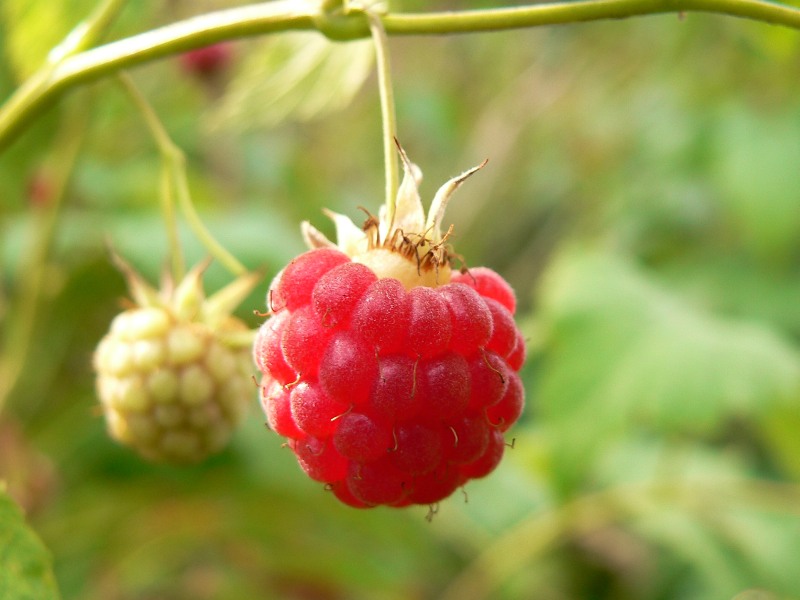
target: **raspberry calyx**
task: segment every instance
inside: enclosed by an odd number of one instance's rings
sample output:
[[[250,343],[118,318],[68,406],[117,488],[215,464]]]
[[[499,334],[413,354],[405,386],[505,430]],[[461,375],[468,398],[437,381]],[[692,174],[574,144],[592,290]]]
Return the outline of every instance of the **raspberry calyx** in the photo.
[[[448,283],[451,277],[451,251],[448,242],[452,229],[442,233],[442,221],[446,207],[453,194],[467,178],[485,166],[486,161],[449,180],[439,188],[426,215],[418,189],[422,173],[409,160],[404,150],[398,145],[404,168],[404,175],[393,206],[383,205],[377,218],[369,213],[361,229],[345,216],[325,209],[325,214],[334,222],[337,236],[336,245],[308,222],[303,222],[301,227],[304,238],[309,248],[336,248],[348,256],[352,261],[366,265],[380,278],[396,278],[408,290],[420,286],[435,287]]]

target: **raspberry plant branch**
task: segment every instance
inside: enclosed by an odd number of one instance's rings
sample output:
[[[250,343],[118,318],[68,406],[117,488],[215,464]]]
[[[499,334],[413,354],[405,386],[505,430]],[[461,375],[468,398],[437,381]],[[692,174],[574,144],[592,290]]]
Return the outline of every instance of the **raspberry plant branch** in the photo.
[[[369,18],[361,11],[325,10],[325,6],[288,0],[279,0],[211,12],[84,51],[65,58],[51,68],[42,70],[21,86],[0,109],[0,152],[9,145],[36,117],[69,89],[133,66],[217,42],[290,30],[316,30],[333,40],[348,41],[370,36]],[[800,30],[800,8],[763,0],[580,0],[526,6],[445,12],[419,13],[389,13],[379,17],[387,35],[438,35],[496,31],[670,13],[708,13],[748,19]],[[108,5],[116,9],[122,2],[107,0]],[[95,28],[88,28],[92,35],[100,34]]]
[[[100,40],[107,29],[114,21],[124,6],[127,0],[103,0],[87,18],[81,22],[67,35],[63,41],[51,50],[44,65],[26,81],[17,90],[0,110],[0,124],[3,120],[3,115],[7,112],[14,114],[19,110],[23,110],[37,99],[48,92],[54,73],[65,60],[92,47]],[[0,140],[0,149],[4,146]]]
[[[48,57],[48,62],[57,63],[72,55],[90,48],[104,35],[126,4],[128,0],[103,0],[87,18],[76,26],[59,45],[52,50]]]
[[[214,238],[205,225],[196,210],[191,199],[186,168],[185,154],[172,140],[150,104],[138,90],[131,79],[127,74],[121,74],[120,79],[123,86],[142,115],[162,156],[164,170],[162,184],[166,193],[162,199],[167,226],[174,273],[177,281],[183,276],[184,266],[178,235],[171,190],[175,188],[178,204],[184,217],[195,235],[213,257],[217,260],[235,276],[243,275],[247,270],[227,249]]]

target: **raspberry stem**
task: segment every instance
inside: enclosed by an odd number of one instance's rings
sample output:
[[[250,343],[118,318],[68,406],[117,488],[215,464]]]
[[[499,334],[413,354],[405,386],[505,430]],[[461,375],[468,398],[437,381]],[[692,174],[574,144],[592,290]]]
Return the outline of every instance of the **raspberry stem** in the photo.
[[[174,280],[179,282],[185,272],[185,262],[180,243],[179,234],[175,212],[174,188],[169,167],[164,160],[161,170],[161,205],[163,216],[165,221],[172,265],[172,272]]]
[[[161,179],[161,206],[167,232],[172,268],[172,274],[175,281],[180,281],[185,273],[185,263],[180,242],[178,227],[175,211],[175,201],[174,192],[175,188],[173,163],[179,150],[175,148],[164,127],[153,109],[136,86],[127,72],[123,72],[118,75],[119,81],[142,116],[162,156]]]
[[[185,154],[172,140],[152,107],[137,88],[127,73],[121,73],[118,79],[143,117],[162,157],[163,164],[162,183],[164,216],[167,227],[175,280],[181,279],[185,269],[179,239],[174,211],[175,200],[172,195],[172,190],[176,192],[178,204],[188,224],[199,241],[204,245],[211,255],[236,276],[243,275],[247,270],[238,260],[213,237],[200,218],[192,202],[188,183]]]
[[[376,62],[381,109],[386,186],[385,195],[388,221],[390,230],[394,220],[396,205],[396,196],[399,184],[399,178],[398,159],[395,147],[396,141],[396,114],[391,76],[391,68],[388,45],[388,38],[380,18],[370,11],[365,9],[364,11],[369,21],[370,30],[376,53]]]
[[[126,4],[128,0],[103,0],[87,18],[79,23],[65,38],[62,42],[51,51],[48,56],[48,61],[55,64],[68,57],[91,47],[100,39],[115,20]]]

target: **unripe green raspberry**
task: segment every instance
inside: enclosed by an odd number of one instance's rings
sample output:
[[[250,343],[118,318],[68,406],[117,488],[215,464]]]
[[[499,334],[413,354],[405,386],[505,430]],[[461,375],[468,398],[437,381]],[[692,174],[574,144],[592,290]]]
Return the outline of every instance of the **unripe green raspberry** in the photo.
[[[243,276],[207,300],[203,296],[201,282],[202,266],[193,269],[179,286],[160,294],[149,286],[128,266],[120,260],[137,306],[121,313],[113,320],[109,332],[99,343],[94,356],[98,393],[110,435],[121,443],[131,446],[147,459],[162,462],[185,463],[199,461],[224,447],[253,399],[254,389],[251,367],[251,350],[252,334],[241,321],[230,316],[230,312],[252,288],[256,281],[255,275]]]

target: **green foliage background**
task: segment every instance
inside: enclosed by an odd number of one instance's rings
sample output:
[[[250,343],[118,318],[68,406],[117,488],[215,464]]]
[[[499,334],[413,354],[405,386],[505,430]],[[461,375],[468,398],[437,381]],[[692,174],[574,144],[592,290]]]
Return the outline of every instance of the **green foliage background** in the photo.
[[[800,33],[745,21],[690,14],[489,34],[391,40],[400,141],[425,174],[422,193],[428,199],[445,179],[489,157],[489,164],[460,190],[450,209],[457,249],[470,265],[490,265],[515,284],[529,346],[526,413],[513,431],[516,441],[497,471],[443,503],[430,524],[425,509],[359,511],[344,507],[301,473],[279,438],[265,429],[254,390],[252,415],[223,454],[197,467],[179,469],[147,464],[107,438],[92,390],[91,355],[125,293],[122,277],[108,264],[105,238],[153,280],[166,262],[166,237],[158,206],[159,155],[138,114],[112,79],[77,90],[56,106],[0,158],[0,324],[7,335],[18,321],[46,211],[31,200],[31,182],[58,176],[73,142],[80,141],[43,278],[36,324],[2,359],[23,358],[24,368],[0,422],[0,477],[53,557],[53,570],[63,598],[127,600],[278,598],[282,599],[575,598],[621,599],[792,598],[800,594],[800,261]],[[302,249],[298,224],[306,219],[330,233],[322,207],[357,216],[359,204],[376,210],[384,193],[379,109],[368,44],[324,45],[315,59],[310,37],[285,35],[233,43],[234,63],[221,80],[205,84],[187,74],[174,57],[138,68],[131,74],[187,156],[194,201],[214,235],[249,268],[265,267],[268,278],[240,313],[255,328],[269,278]],[[92,3],[6,0],[1,15],[0,97],[5,99]],[[231,3],[219,2],[132,2],[113,31],[117,37]],[[406,10],[461,9],[457,2],[406,0],[391,7]],[[0,495],[0,534],[23,527],[14,508]],[[216,265],[207,273],[207,289],[217,289],[231,277]],[[205,254],[186,229],[182,238],[191,261]],[[290,62],[303,50],[314,68]],[[36,568],[50,560],[40,548]]]

